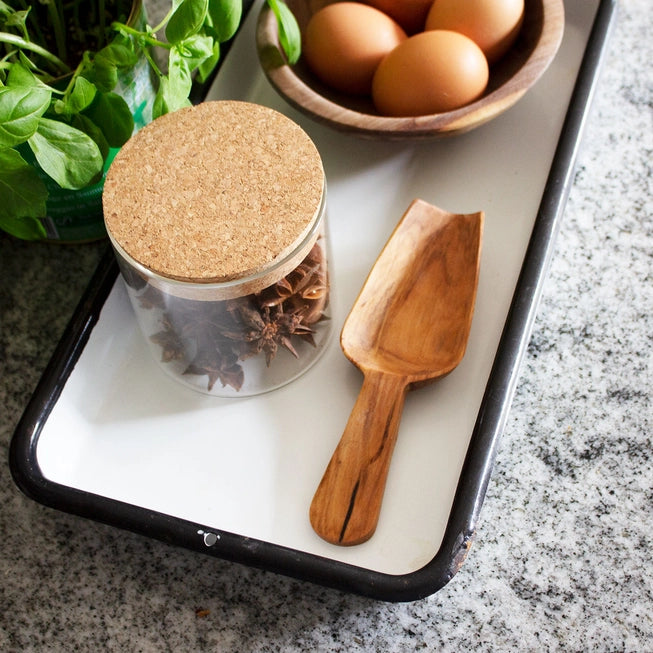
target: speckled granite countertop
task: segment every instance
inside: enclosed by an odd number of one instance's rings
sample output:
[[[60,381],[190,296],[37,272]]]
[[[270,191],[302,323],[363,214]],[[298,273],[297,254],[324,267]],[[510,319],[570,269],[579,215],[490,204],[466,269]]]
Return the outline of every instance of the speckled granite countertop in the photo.
[[[652,435],[653,233],[652,229],[653,93],[653,18],[649,0],[623,0],[586,134],[552,266],[470,555],[459,573],[442,590],[427,599],[405,604],[379,603],[210,558],[49,509],[24,497],[12,482],[7,463],[9,442],[18,420],[106,245],[96,244],[68,248],[44,244],[24,244],[0,235],[0,504],[0,651],[200,651],[405,651],[409,650],[576,651],[653,651],[653,488]]]

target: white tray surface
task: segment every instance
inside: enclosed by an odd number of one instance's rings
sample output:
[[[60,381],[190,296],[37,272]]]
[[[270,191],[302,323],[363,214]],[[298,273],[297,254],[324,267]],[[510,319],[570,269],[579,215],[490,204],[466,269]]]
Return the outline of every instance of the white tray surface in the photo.
[[[324,355],[306,375],[285,388],[259,397],[228,400],[207,397],[186,388],[167,377],[152,359],[138,328],[121,281],[114,286],[89,341],[39,437],[36,455],[44,477],[61,484],[187,520],[216,533],[227,531],[389,574],[405,574],[418,570],[438,553],[466,451],[505,321],[596,8],[597,2],[567,2],[565,36],[556,60],[534,89],[506,114],[473,132],[446,140],[414,143],[369,141],[345,136],[315,123],[293,110],[278,96],[261,73],[255,51],[254,30],[260,2],[254,6],[207,99],[244,99],[277,108],[301,124],[317,144],[327,172],[329,231],[332,253],[334,336]],[[367,543],[346,549],[325,543],[312,531],[307,517],[310,500],[341,434],[360,387],[361,375],[343,356],[338,345],[339,330],[371,266],[411,200],[418,197],[453,212],[485,211],[486,218],[478,296],[468,348],[462,363],[448,377],[408,394],[377,531]]]

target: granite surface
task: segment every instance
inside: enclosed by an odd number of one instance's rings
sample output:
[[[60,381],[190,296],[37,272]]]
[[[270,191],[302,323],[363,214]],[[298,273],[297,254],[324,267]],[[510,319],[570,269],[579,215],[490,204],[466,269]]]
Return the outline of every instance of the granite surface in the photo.
[[[653,651],[653,492],[651,370],[653,295],[652,163],[653,145],[653,16],[649,0],[623,0],[585,137],[556,250],[471,552],[459,573],[440,592],[420,601],[397,604],[380,603],[203,556],[44,507],[24,497],[13,483],[7,462],[9,443],[20,416],[106,245],[101,243],[72,247],[22,243],[0,235],[0,651],[412,651]]]

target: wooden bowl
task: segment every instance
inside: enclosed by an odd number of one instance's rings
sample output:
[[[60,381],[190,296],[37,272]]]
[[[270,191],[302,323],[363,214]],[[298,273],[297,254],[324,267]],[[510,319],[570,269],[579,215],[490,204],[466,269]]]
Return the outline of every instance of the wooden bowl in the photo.
[[[516,103],[535,83],[545,71],[555,56],[561,42],[564,28],[564,13],[563,0],[525,0],[525,17],[519,36],[509,52],[491,68],[488,86],[485,93],[479,100],[453,111],[413,117],[384,117],[376,111],[370,99],[343,95],[327,88],[313,76],[302,59],[294,67],[288,64],[279,46],[277,24],[272,12],[265,3],[258,18],[256,43],[261,66],[272,85],[291,105],[316,120],[338,130],[366,137],[392,139],[442,137],[468,131],[494,118]],[[335,0],[285,0],[294,14],[302,33],[313,13]]]

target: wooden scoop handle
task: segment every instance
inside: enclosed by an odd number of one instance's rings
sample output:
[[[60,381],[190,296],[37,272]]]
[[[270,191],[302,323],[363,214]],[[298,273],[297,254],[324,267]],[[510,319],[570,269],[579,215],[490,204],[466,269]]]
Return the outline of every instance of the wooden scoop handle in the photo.
[[[345,546],[359,544],[370,538],[375,531],[380,511],[389,465],[396,440],[407,387],[406,378],[369,370],[365,375],[362,387],[342,436],[336,448],[313,498],[310,510],[310,520],[314,529],[322,538],[331,543]]]

